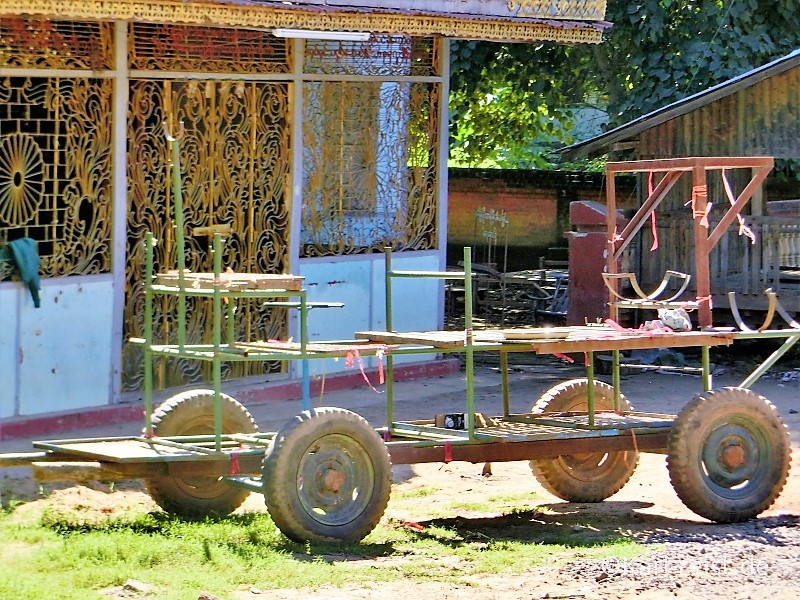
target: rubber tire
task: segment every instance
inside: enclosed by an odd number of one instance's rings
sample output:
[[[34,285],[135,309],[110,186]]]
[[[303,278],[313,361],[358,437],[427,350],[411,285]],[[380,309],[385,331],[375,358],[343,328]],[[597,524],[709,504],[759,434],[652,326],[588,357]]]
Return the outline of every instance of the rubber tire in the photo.
[[[602,501],[616,493],[629,481],[638,463],[639,453],[634,450],[588,453],[576,455],[564,455],[551,459],[536,459],[530,461],[532,472],[541,485],[550,493],[568,502],[591,503]],[[544,393],[532,408],[532,413],[584,411],[588,410],[588,378],[583,378],[560,383]],[[594,410],[614,410],[614,388],[604,382],[594,381]],[[624,412],[634,411],[626,397],[620,397],[620,409]]]
[[[729,387],[700,394],[682,409],[673,426],[669,437],[667,464],[672,485],[682,502],[698,515],[719,523],[741,522],[755,517],[773,504],[787,481],[791,456],[791,445],[789,433],[776,408],[765,398],[747,389]],[[723,447],[742,447],[739,465],[724,465],[720,454]]]
[[[295,541],[321,543],[358,542],[371,532],[384,514],[391,492],[391,466],[389,454],[381,438],[365,419],[346,409],[326,407],[302,412],[278,432],[264,461],[263,481],[266,506],[273,520],[285,536]],[[317,484],[309,488],[309,481]]]
[[[218,478],[203,477],[187,479],[176,477],[154,477],[145,481],[146,489],[155,502],[168,513],[191,519],[213,516],[220,517],[227,516],[242,504],[250,492],[234,487]],[[152,415],[153,434],[159,437],[204,434],[214,434],[214,393],[210,390],[191,390],[176,395],[167,400]],[[230,396],[221,393],[222,433],[258,433],[258,427],[247,409]]]

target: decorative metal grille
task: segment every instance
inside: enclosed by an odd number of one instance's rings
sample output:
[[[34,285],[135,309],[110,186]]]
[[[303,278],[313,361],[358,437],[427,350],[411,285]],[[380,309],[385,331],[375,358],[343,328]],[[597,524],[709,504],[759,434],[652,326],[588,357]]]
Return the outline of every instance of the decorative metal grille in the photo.
[[[176,132],[183,121],[186,133],[181,143],[181,167],[185,226],[188,233],[200,226],[229,225],[232,231],[225,244],[223,264],[237,272],[285,273],[288,263],[290,163],[289,142],[289,83],[226,81],[142,81],[131,82],[129,137],[128,277],[125,313],[126,336],[142,336],[144,233],[151,230],[159,241],[156,251],[156,267],[161,270],[175,268],[176,260],[172,218],[171,178],[167,144],[163,130],[165,115],[170,115],[167,125]],[[268,310],[255,303],[238,307],[235,325],[238,339],[266,339],[286,336],[286,316],[283,310]],[[174,360],[162,364],[160,385],[175,386],[207,377],[198,361]],[[188,303],[188,340],[210,342],[210,304],[201,300]],[[186,265],[192,271],[212,271],[209,238],[186,236]],[[138,389],[142,382],[141,352],[129,345],[123,351],[123,384],[126,389]],[[163,323],[160,338],[175,343],[174,298],[163,298],[156,308],[156,323]],[[280,371],[281,364],[254,365],[239,363],[225,367],[224,377],[244,376],[253,370]]]
[[[431,38],[415,38],[404,36],[377,35],[365,42],[354,42],[310,40],[305,45],[304,72],[311,74],[366,75],[377,76],[429,76],[438,75],[438,62],[435,50],[438,46]]]
[[[0,81],[0,243],[26,236],[36,240],[42,261],[40,271],[43,277],[105,273],[111,269],[111,195],[112,129],[108,116],[112,111],[113,81],[105,79],[8,77]],[[8,268],[0,274],[0,279],[7,279],[10,274]]]
[[[37,20],[14,17],[2,17],[0,21],[0,66],[5,67],[67,69],[90,69],[94,70],[111,69],[113,64],[113,27],[111,23]]]
[[[439,83],[374,82],[306,82],[304,89],[304,198],[301,229],[302,255],[306,257],[378,252],[385,246],[410,250],[430,249],[436,247],[438,121],[440,94]]]
[[[289,45],[285,39],[277,38],[265,32],[242,29],[224,29],[220,28],[158,24],[133,23],[130,39],[130,60],[132,69],[200,72],[260,73],[287,73],[291,71]]]

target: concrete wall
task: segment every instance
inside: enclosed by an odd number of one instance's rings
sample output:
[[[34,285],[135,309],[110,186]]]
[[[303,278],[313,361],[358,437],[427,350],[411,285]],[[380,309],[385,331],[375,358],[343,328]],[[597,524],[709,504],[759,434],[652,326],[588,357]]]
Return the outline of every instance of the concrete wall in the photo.
[[[311,310],[309,316],[309,341],[352,340],[356,331],[385,330],[385,265],[383,255],[362,255],[349,257],[333,257],[329,259],[308,259],[301,262],[300,274],[304,277],[309,301],[324,302],[343,302],[344,308],[323,308]],[[439,280],[404,278],[393,283],[393,328],[398,331],[414,331],[435,330],[441,327],[443,300],[443,285]],[[394,270],[415,270],[434,271],[441,270],[438,252],[400,253],[393,255],[392,266]],[[314,375],[330,374],[347,370],[343,360],[312,360],[310,372]],[[423,359],[424,357],[397,357],[395,364]],[[377,366],[374,359],[364,359],[365,368]],[[293,375],[299,376],[300,363],[292,363]]]
[[[113,281],[111,276],[59,278],[42,281],[41,308],[35,308],[27,287],[11,282],[0,284],[0,312],[3,316],[4,329],[0,337],[0,418],[31,415],[107,405],[111,396],[112,382],[112,367],[109,358],[112,354]]]

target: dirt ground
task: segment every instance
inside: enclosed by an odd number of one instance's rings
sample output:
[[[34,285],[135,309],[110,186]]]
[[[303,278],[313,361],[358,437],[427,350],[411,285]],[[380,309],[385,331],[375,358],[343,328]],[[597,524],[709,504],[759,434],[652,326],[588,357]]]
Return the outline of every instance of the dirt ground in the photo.
[[[788,365],[762,379],[754,388],[777,406],[793,439],[793,469],[779,500],[757,520],[739,524],[717,526],[686,509],[670,485],[664,455],[644,454],[630,482],[610,499],[598,504],[569,504],[550,496],[534,479],[526,462],[494,463],[491,476],[482,476],[482,465],[460,463],[402,466],[394,467],[395,491],[429,486],[437,490],[404,514],[387,513],[386,518],[412,522],[424,527],[442,503],[448,503],[455,497],[465,503],[510,493],[530,493],[545,510],[525,514],[547,528],[576,532],[591,526],[600,534],[612,532],[644,544],[649,552],[633,560],[589,560],[572,551],[568,557],[555,556],[551,565],[530,567],[517,576],[464,577],[460,583],[402,581],[368,587],[266,590],[243,591],[236,600],[252,600],[268,596],[275,600],[310,598],[322,600],[385,598],[394,596],[456,598],[461,600],[570,598],[591,599],[620,598],[678,598],[775,599],[800,597],[800,399],[800,380],[781,381],[781,373],[800,365]],[[622,388],[637,410],[675,414],[701,389],[698,377],[641,372],[625,378]],[[407,401],[399,403],[400,418],[405,410],[419,418],[428,416],[417,411],[454,412],[454,402],[462,400],[463,375],[407,384]],[[581,371],[560,364],[516,366],[511,378],[512,411],[526,411],[543,390],[558,382],[581,375]],[[96,501],[109,505],[151,502],[137,487],[108,494],[76,485],[54,492],[47,501],[57,503]],[[477,368],[476,401],[479,410],[498,412],[499,376],[490,363]],[[330,395],[324,403],[352,408],[373,422],[381,422],[382,404],[368,394]],[[509,515],[462,512],[452,515],[461,528],[490,518],[500,523]],[[12,476],[14,495],[21,496],[38,488],[18,473]],[[730,366],[716,378],[715,387],[737,384],[742,375]],[[263,498],[255,495],[245,504],[245,510],[263,510]],[[272,420],[254,409],[256,420],[267,430]],[[269,416],[279,422],[273,406]]]

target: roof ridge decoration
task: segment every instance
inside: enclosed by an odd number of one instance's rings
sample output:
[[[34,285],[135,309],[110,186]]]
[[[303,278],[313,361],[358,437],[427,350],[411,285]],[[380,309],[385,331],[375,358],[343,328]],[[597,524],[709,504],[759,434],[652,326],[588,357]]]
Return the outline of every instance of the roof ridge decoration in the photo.
[[[605,13],[606,0],[524,0],[517,2],[502,0],[447,0],[436,2],[421,0],[395,0],[390,8],[373,0],[360,0],[361,6],[345,6],[335,2],[281,2],[250,0],[4,0],[0,5],[0,15],[97,20],[130,20],[142,22],[211,25],[257,29],[289,28],[329,31],[361,31],[418,36],[438,36],[499,41],[552,41],[566,43],[600,43],[604,29],[609,25],[601,20]]]

